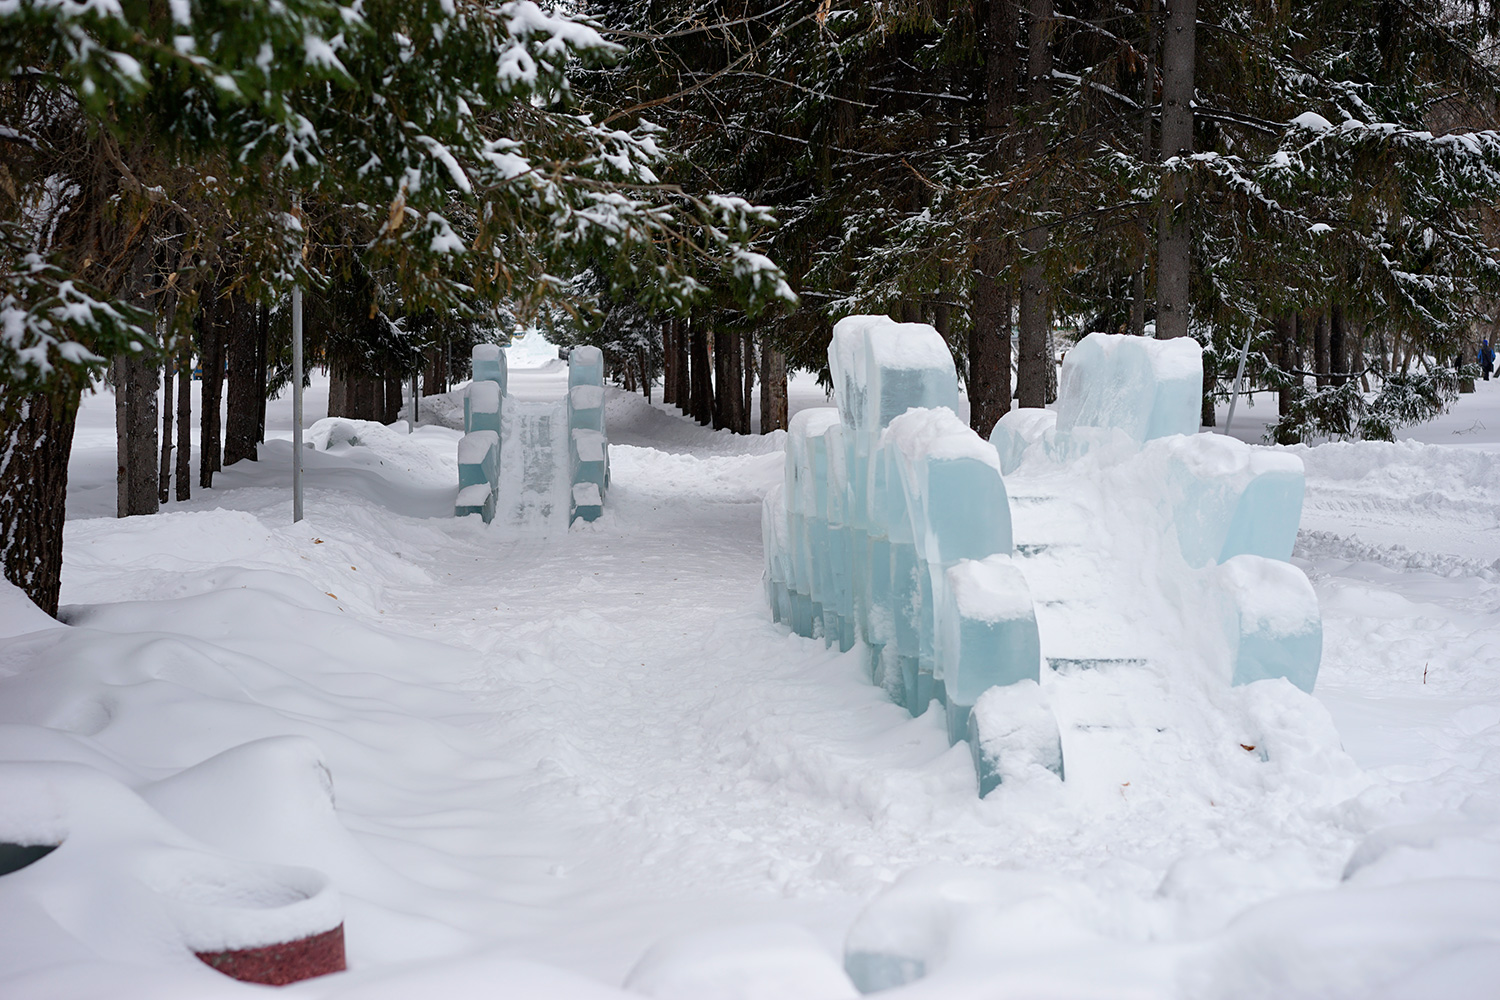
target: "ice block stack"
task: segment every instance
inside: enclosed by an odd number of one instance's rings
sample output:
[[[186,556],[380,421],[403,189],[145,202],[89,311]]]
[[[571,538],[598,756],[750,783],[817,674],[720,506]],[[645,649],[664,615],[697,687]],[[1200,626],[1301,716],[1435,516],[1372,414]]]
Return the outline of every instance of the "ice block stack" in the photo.
[[[774,616],[800,634],[850,650],[858,639],[867,645],[872,679],[916,715],[936,697],[946,708],[950,740],[966,739],[977,749],[984,741],[972,709],[985,689],[1039,677],[1040,659],[1036,620],[1024,579],[1011,564],[1010,508],[995,451],[955,415],[958,387],[952,354],[934,329],[923,324],[899,324],[883,317],[849,317],[836,325],[829,353],[836,407],[801,411],[791,421],[783,485],[766,496],[763,512],[767,594]],[[994,761],[975,753],[982,788],[996,783]]]
[[[569,354],[569,383],[567,403],[570,483],[570,524],[575,520],[593,521],[601,516],[609,484],[608,445],[604,411],[603,354],[597,347],[576,347]]]
[[[1155,505],[1165,511],[1181,562],[1194,569],[1216,568],[1196,582],[1213,595],[1232,653],[1228,676],[1235,685],[1281,676],[1310,693],[1318,672],[1322,642],[1321,621],[1314,593],[1304,574],[1289,563],[1299,526],[1305,482],[1301,459],[1285,452],[1256,448],[1225,435],[1197,434],[1202,382],[1201,347],[1187,337],[1168,341],[1095,333],[1084,338],[1064,359],[1055,419],[1048,411],[1013,410],[998,421],[990,437],[1007,475],[1029,460],[1065,467],[1095,453],[1103,466],[1132,469]]]
[[[829,351],[835,406],[796,413],[789,429],[783,483],[762,504],[767,596],[775,618],[798,633],[847,650],[864,643],[872,678],[915,715],[936,700],[944,706],[950,741],[969,740],[982,795],[1009,776],[1064,771],[1058,718],[1068,718],[1068,684],[1053,678],[1055,670],[1156,669],[1133,644],[1208,650],[1197,661],[1216,689],[1277,677],[1311,691],[1321,652],[1321,625],[1313,590],[1291,559],[1304,484],[1299,458],[1197,431],[1202,380],[1201,351],[1195,342],[1089,335],[1065,359],[1056,411],[1017,410],[1000,420],[987,444],[956,416],[957,382],[952,355],[932,327],[854,316],[836,325]],[[1121,542],[1030,544],[1013,560],[1011,501],[1003,474],[1024,485],[1028,522],[1099,541],[1098,525],[1112,524]],[[1071,573],[1093,566],[1117,586],[1092,589]],[[1143,601],[1172,619],[1142,625]],[[1054,669],[1042,677],[1043,652]]]
[[[459,481],[460,489],[455,507],[456,516],[479,514],[487,524],[493,519],[500,466],[502,402],[507,388],[507,366],[503,349],[494,343],[474,346],[472,353],[473,378],[464,395],[464,435],[458,446]]]

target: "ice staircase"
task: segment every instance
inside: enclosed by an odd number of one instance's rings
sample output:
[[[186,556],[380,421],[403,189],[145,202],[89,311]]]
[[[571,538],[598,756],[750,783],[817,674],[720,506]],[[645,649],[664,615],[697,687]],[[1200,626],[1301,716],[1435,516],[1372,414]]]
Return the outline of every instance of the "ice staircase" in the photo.
[[[465,434],[458,447],[460,489],[455,506],[456,516],[479,515],[485,523],[495,522],[532,532],[543,532],[566,512],[568,525],[577,519],[594,520],[602,513],[609,480],[608,447],[603,410],[602,353],[596,348],[577,348],[570,354],[567,387],[555,386],[551,373],[509,372],[500,346],[480,345],[473,349],[473,379],[465,394]]]
[[[1311,585],[1290,562],[1304,487],[1300,459],[1197,430],[1202,355],[1196,342],[1089,335],[1067,356],[1056,411],[1017,410],[1000,420],[986,443],[955,416],[956,376],[948,348],[929,326],[852,316],[836,325],[829,351],[837,408],[799,412],[789,433],[784,484],[767,496],[763,511],[767,593],[775,617],[797,632],[847,649],[864,642],[873,679],[916,716],[941,703],[952,742],[969,741],[981,796],[1007,779],[1045,771],[1118,793],[1129,768],[1164,767],[1204,752],[1255,753],[1254,706],[1224,692],[1277,677],[1310,692],[1321,656],[1321,623]]]

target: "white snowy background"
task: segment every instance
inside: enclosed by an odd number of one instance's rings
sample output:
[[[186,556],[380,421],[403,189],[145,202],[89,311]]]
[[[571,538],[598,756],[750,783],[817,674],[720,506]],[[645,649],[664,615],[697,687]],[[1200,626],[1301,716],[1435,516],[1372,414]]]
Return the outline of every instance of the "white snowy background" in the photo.
[[[290,398],[272,401],[260,462],[238,464],[160,515],[115,520],[113,397],[85,398],[71,464],[62,602],[66,628],[49,624],[12,590],[0,594],[0,795],[27,829],[56,826],[64,847],[0,881],[0,997],[240,997],[260,989],[215,974],[185,948],[213,946],[219,912],[283,911],[287,930],[342,908],[351,971],[285,988],[304,997],[661,997],[828,998],[853,995],[840,969],[846,939],[923,941],[932,974],[891,997],[1494,997],[1500,988],[1500,382],[1482,382],[1449,413],[1397,442],[1300,446],[1308,488],[1296,560],[1315,584],[1326,628],[1314,715],[1276,723],[1299,738],[1264,767],[1131,756],[1119,783],[1000,790],[980,802],[965,747],[948,747],[939,712],[913,719],[868,682],[858,650],[844,656],[772,625],[761,588],[760,497],[781,478],[783,435],[740,437],[701,428],[659,404],[611,390],[608,409],[614,487],[603,519],[568,531],[561,517],[512,526],[451,518],[459,432],[438,424],[452,400],[429,400],[420,428],[309,420],[306,521],[290,523]],[[560,397],[567,373],[544,342],[512,348],[512,390],[519,400]],[[1234,434],[1257,441],[1274,397],[1238,409]],[[797,379],[791,406],[828,405],[811,379]],[[327,385],[315,377],[306,412],[325,413]],[[279,865],[317,869],[329,884],[307,884]]]

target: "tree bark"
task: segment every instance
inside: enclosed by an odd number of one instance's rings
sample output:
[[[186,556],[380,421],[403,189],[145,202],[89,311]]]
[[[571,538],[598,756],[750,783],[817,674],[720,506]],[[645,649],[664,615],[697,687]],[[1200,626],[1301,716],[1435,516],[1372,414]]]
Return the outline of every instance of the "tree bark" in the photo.
[[[1147,32],[1144,56],[1142,111],[1142,162],[1149,163],[1154,160],[1153,110],[1155,99],[1156,70],[1155,55],[1159,39],[1157,0],[1144,0]],[[1129,330],[1130,335],[1143,336],[1145,328],[1147,287],[1146,275],[1148,264],[1149,220],[1144,214],[1141,219],[1142,235],[1140,255],[1132,281],[1132,297]]]
[[[1295,355],[1296,322],[1293,316],[1283,316],[1276,321],[1277,366],[1286,372],[1290,372],[1297,367]],[[1278,415],[1283,417],[1289,414],[1294,400],[1294,387],[1289,383],[1278,390]],[[1297,376],[1292,376],[1294,382]]]
[[[1189,327],[1191,258],[1191,227],[1186,176],[1175,171],[1164,178],[1162,203],[1158,229],[1157,290],[1157,338],[1168,339],[1187,335]],[[1191,104],[1194,91],[1196,16],[1197,0],[1168,0],[1162,59],[1162,103],[1161,158],[1189,157],[1193,149],[1193,113]]]
[[[1316,383],[1318,387],[1325,387],[1331,384],[1330,342],[1327,313],[1321,310],[1316,315],[1313,334],[1314,350],[1314,365],[1316,373]]]
[[[971,281],[971,325],[969,334],[967,391],[970,403],[970,424],[976,431],[985,436],[1011,406],[1011,289],[1004,279],[1005,257],[998,226],[993,220],[978,231]],[[1004,144],[1014,123],[1019,65],[1017,46],[1020,12],[1017,0],[991,0],[986,24],[985,45],[985,134],[994,145],[992,164],[998,171],[1015,152]]]
[[[1049,230],[1037,221],[1046,206],[1047,196],[1043,189],[1031,192],[1032,211],[1023,241],[1028,258],[1022,273],[1018,326],[1018,402],[1021,407],[1043,407],[1047,401],[1049,380],[1048,335],[1050,324],[1050,309],[1046,275],[1045,253],[1049,240]],[[1028,102],[1031,118],[1026,140],[1026,158],[1033,163],[1041,161],[1047,153],[1047,136],[1040,123],[1046,115],[1051,93],[1052,58],[1051,43],[1053,12],[1053,0],[1029,0]]]
[[[768,338],[762,338],[761,353],[761,407],[760,430],[761,434],[769,434],[776,430],[787,430],[788,424],[787,374],[784,355],[772,347]]]
[[[327,417],[345,417],[348,411],[350,392],[350,384],[344,373],[343,365],[336,361],[331,361],[329,365],[330,377],[330,386],[327,411]]]
[[[158,510],[159,454],[157,444],[158,424],[155,363],[136,354],[119,355],[113,361],[116,401],[117,472],[117,517],[153,514]]]
[[[1342,304],[1335,303],[1330,306],[1329,343],[1330,383],[1341,387],[1347,380],[1348,365],[1347,336],[1347,324]]]
[[[0,558],[6,578],[49,615],[57,614],[61,577],[63,532],[68,468],[80,389],[67,383],[49,395],[16,396],[11,393],[0,393],[0,526]]]
[[[264,374],[256,370],[259,337],[256,307],[236,293],[227,302],[227,314],[222,325],[226,337],[225,351],[227,363],[227,410],[224,432],[224,465],[231,465],[244,459],[257,460],[256,438],[258,429],[260,385],[264,380]]]
[[[662,328],[663,350],[663,378],[662,401],[668,405],[677,403],[676,392],[676,338],[678,334],[678,320],[674,317],[669,317],[664,323]]]
[[[978,434],[987,437],[1001,417],[1009,411],[1011,402],[1011,318],[1012,299],[1010,288],[1001,285],[1000,278],[981,267],[975,270],[973,295],[975,308],[969,335],[967,388],[970,406],[970,425]]]
[[[270,307],[262,306],[257,309],[257,346],[256,369],[258,373],[257,384],[257,425],[256,440],[257,444],[265,441],[266,416],[268,401],[269,338],[270,330]]]
[[[701,424],[708,425],[714,421],[713,385],[710,370],[709,341],[708,324],[700,318],[692,320],[691,339],[692,368],[691,377],[691,397],[692,417]]]
[[[740,433],[747,435],[753,434],[752,421],[753,397],[756,368],[756,354],[753,334],[747,331],[743,334],[740,355],[743,372],[743,390],[740,406]]]
[[[716,325],[713,334],[713,384],[712,425],[715,430],[723,429],[731,426],[732,416],[732,405],[728,388],[734,385],[731,370],[733,335]]]
[[[445,344],[437,344],[426,349],[426,366],[423,376],[422,394],[427,397],[448,392],[447,350]]]
[[[177,368],[177,451],[175,477],[175,498],[179,503],[191,498],[191,393],[193,357],[191,336],[184,335],[180,338]]]
[[[690,354],[691,350],[689,327],[691,321],[685,317],[676,319],[677,331],[675,339],[677,358],[675,363],[676,379],[676,404],[685,415],[692,411],[692,391]]]
[[[173,394],[175,367],[173,354],[167,353],[163,359],[163,367],[161,418],[162,425],[158,483],[158,504],[166,504],[170,498],[173,445]]]
[[[224,357],[224,302],[217,296],[215,286],[211,285],[206,291],[200,308],[201,360],[200,474],[199,479],[200,486],[206,489],[212,487],[213,474],[221,467],[221,443],[220,410],[225,362]]]
[[[398,374],[388,374],[383,378],[383,410],[379,421],[385,424],[391,424],[400,419],[403,399],[403,378]]]

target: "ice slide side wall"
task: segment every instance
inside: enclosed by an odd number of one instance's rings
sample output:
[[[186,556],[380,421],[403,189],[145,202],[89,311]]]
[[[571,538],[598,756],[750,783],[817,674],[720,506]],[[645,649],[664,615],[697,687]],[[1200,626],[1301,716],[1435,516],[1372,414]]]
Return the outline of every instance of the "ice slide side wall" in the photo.
[[[473,378],[464,395],[464,436],[458,444],[459,483],[460,489],[455,506],[455,516],[479,514],[487,524],[494,518],[499,479],[503,402],[507,394],[508,368],[503,348],[493,343],[474,346],[472,353]]]
[[[969,740],[981,796],[1000,782],[1002,755],[1023,754],[1063,774],[1060,742],[1040,691],[1040,636],[1025,575],[1013,559],[1010,508],[1003,475],[1028,460],[1072,462],[1100,447],[1116,448],[1126,462],[1138,463],[1172,512],[1183,569],[1217,565],[1209,580],[1219,593],[1233,653],[1232,684],[1280,676],[1310,691],[1321,653],[1321,626],[1311,588],[1289,559],[1301,508],[1301,461],[1196,431],[1202,355],[1194,342],[1090,335],[1067,357],[1057,411],[1015,410],[1000,421],[987,444],[952,412],[959,393],[953,358],[935,329],[876,317],[849,317],[836,325],[829,351],[835,406],[799,412],[790,427],[783,483],[766,496],[762,514],[767,596],[774,618],[799,634],[848,650],[861,640],[868,650],[871,678],[916,715],[936,697],[945,708],[950,741]]]

